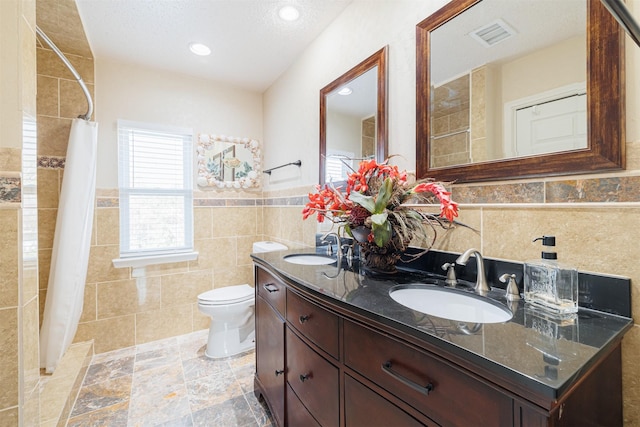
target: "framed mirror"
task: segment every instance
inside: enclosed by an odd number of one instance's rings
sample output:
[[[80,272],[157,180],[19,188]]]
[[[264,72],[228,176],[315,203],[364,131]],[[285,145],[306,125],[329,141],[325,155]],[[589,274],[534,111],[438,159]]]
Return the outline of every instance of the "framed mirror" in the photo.
[[[383,161],[387,155],[387,46],[381,49],[320,90],[320,126],[319,183],[345,181],[351,165],[356,170],[360,160],[374,158],[378,161]]]
[[[198,175],[197,182],[198,186],[203,187],[246,189],[260,187],[261,163],[260,143],[254,139],[220,135],[198,134],[197,157]]]
[[[624,168],[624,95],[623,32],[599,0],[548,1],[544,0],[454,0],[417,25],[417,174],[419,178],[433,177],[439,180],[466,182],[586,173]]]

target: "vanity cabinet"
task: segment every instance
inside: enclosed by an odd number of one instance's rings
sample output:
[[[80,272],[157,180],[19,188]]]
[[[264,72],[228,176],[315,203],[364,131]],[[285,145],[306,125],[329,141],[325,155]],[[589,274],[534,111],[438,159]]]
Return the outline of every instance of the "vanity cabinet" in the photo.
[[[284,284],[263,270],[256,270],[256,297],[255,314],[256,354],[260,355],[256,360],[256,383],[262,391],[263,396],[267,402],[277,425],[285,425],[285,355],[284,351],[285,341],[285,330],[284,309],[286,290]]]
[[[346,303],[336,301],[286,277],[268,271],[260,265],[256,265],[256,395],[262,395],[267,401],[278,426],[366,427],[381,426],[504,426],[529,427],[622,426],[621,365],[620,341],[616,343],[595,360],[581,370],[579,379],[555,397],[517,381],[517,376],[497,374],[459,354],[447,352],[435,342],[424,340]]]

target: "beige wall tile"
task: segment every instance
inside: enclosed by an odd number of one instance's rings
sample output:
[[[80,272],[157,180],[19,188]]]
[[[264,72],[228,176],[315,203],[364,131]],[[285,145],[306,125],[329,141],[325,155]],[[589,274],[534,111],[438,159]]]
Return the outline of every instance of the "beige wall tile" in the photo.
[[[15,426],[19,425],[19,421],[18,408],[17,406],[11,408],[5,409],[0,409],[0,425],[5,426]]]
[[[48,76],[61,78],[74,81],[74,77],[64,64],[51,49],[37,48],[37,74]],[[85,83],[89,84],[94,82],[94,61],[90,58],[65,53],[65,55],[80,75]]]
[[[19,284],[18,279],[19,268],[18,251],[18,216],[21,211],[17,209],[0,210],[0,234],[2,238],[0,241],[0,272],[0,308],[7,307],[17,306],[18,302],[18,288]]]
[[[44,309],[46,298],[46,290],[41,290],[40,289],[38,298],[39,312],[39,327],[43,326],[42,325]]]
[[[96,211],[96,220],[94,228],[94,232],[96,233],[96,241],[97,245],[119,245],[119,208],[98,208]]]
[[[39,310],[37,298],[33,298],[23,307],[22,314],[22,352],[23,356],[22,371],[25,393],[30,393],[38,388],[40,374],[39,353]]]
[[[8,408],[18,404],[18,381],[19,383],[18,374],[18,312],[17,308],[8,308],[6,309],[0,309],[0,384],[3,384],[0,388],[0,409]]]
[[[142,278],[103,283],[97,284],[97,316],[100,319],[138,313],[140,312],[160,309],[161,285],[161,277],[142,277]]]
[[[169,307],[164,309],[136,314],[136,344],[139,344],[192,332],[193,307],[193,303]]]
[[[53,240],[55,232],[56,219],[57,215],[57,209],[45,208],[41,209],[38,209],[38,247],[40,250],[45,249],[51,249],[53,246]]]
[[[201,293],[213,289],[213,277],[210,270],[204,270],[178,274],[162,276],[161,281],[162,309],[171,306],[189,304],[197,300],[197,296]]]
[[[209,239],[213,237],[212,226],[212,208],[208,207],[194,207],[194,240]]]
[[[231,268],[236,266],[237,242],[235,238],[216,238],[211,240],[211,248],[213,248],[215,252],[213,259],[203,260],[207,266],[214,269],[225,268]]]
[[[94,339],[94,350],[96,354],[132,346],[135,345],[135,315],[128,315],[79,324],[77,332],[73,342],[82,342]]]
[[[38,207],[39,209],[48,208],[52,208],[57,209],[58,205],[60,184],[60,172],[56,169],[49,169],[39,168],[37,172],[37,187]]]
[[[36,95],[35,90],[36,86],[36,41],[35,28],[29,26],[26,20],[21,20],[19,30],[20,30],[21,48],[20,54],[22,62],[21,79],[22,111],[32,117],[36,117]]]
[[[86,322],[93,321],[97,320],[97,283],[86,283],[84,291],[84,300],[82,313],[80,318],[80,322]]]
[[[24,261],[22,267],[22,301],[28,301],[34,298],[38,295],[38,277],[37,262],[34,260],[30,260],[28,261]]]
[[[214,280],[214,287],[219,288],[227,286],[243,284],[249,284],[253,286],[254,281],[253,276],[253,265],[244,265],[242,266],[227,268],[219,268],[215,269],[213,274]]]
[[[192,307],[193,317],[193,330],[196,331],[209,328],[211,320],[211,318],[199,312],[197,303],[194,303]]]
[[[88,110],[88,105],[84,93],[78,83],[74,80],[70,80],[60,79],[60,117],[72,119],[76,118],[80,115],[86,114]],[[87,88],[91,96],[92,100],[95,99],[94,89],[94,85],[90,84],[86,84]]]
[[[40,392],[39,388],[35,388],[29,392],[25,393],[23,409],[23,418],[22,416],[23,425],[28,426],[36,426],[39,424],[40,416]],[[0,418],[0,425],[4,425],[1,420]]]
[[[180,262],[178,263],[170,263],[164,264],[150,265],[145,267],[145,274],[147,277],[152,276],[160,276],[170,274],[174,274],[188,271],[190,262]]]
[[[71,120],[69,119],[48,117],[44,116],[39,116],[37,125],[38,139],[38,155],[45,156],[66,156],[68,142],[71,126]]]
[[[50,267],[52,249],[39,249],[38,254],[38,269],[39,281],[38,285],[39,289],[47,289]]]
[[[213,232],[214,237],[242,236],[255,235],[257,231],[257,211],[255,207],[225,207],[223,208],[212,208]]]
[[[463,252],[468,249],[474,247],[482,251],[482,246],[480,230],[482,229],[481,220],[481,209],[466,208],[461,210],[458,220],[469,227],[457,226],[450,230],[444,230],[440,228],[436,228],[438,235],[434,248],[436,249],[453,252]],[[431,212],[437,213],[437,208]]]
[[[258,236],[241,236],[237,238],[237,258],[236,265],[248,265],[252,264],[252,260],[250,254],[252,253],[253,247],[252,247],[254,242],[259,240]]]
[[[129,278],[129,268],[115,268],[111,260],[119,258],[119,245],[106,245],[104,246],[95,246],[91,247],[90,257],[87,276],[87,282],[105,282],[125,279]]]
[[[21,156],[22,150],[15,148],[0,147],[0,171],[21,171],[21,160],[22,162]]]
[[[194,248],[198,253],[197,259],[189,262],[189,270],[204,270],[213,268],[215,259],[220,256],[220,252],[224,250],[217,246],[220,243],[218,239],[202,239],[195,241]]]
[[[58,107],[59,99],[59,79],[47,76],[38,75],[37,80],[37,109],[38,115],[45,115],[47,116],[58,117],[59,113]]]

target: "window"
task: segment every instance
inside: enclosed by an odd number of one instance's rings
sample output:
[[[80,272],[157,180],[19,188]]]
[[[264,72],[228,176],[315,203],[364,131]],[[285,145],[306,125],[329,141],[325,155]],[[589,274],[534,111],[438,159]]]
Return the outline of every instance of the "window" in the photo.
[[[192,130],[137,123],[118,120],[120,215],[120,258],[143,257],[172,254],[193,251]]]
[[[347,175],[353,171],[353,159],[355,156],[353,152],[349,152],[337,150],[327,150],[326,163],[325,161],[326,171],[325,175],[328,182],[343,181],[347,180]]]

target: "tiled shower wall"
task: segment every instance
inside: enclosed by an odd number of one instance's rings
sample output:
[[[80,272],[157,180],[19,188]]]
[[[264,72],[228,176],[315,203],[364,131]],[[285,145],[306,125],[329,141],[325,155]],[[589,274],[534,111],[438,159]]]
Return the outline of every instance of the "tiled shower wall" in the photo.
[[[39,268],[40,324],[48,285],[51,256],[59,196],[62,180],[67,146],[72,120],[87,111],[86,100],[78,84],[71,73],[52,50],[39,44],[37,51],[37,89],[38,155],[38,224],[39,252],[38,256]],[[93,98],[94,91],[93,82],[94,70],[92,57],[65,52],[64,53],[84,80]]]
[[[37,425],[39,418],[39,394],[37,266],[35,256],[35,230],[25,230],[24,224],[30,224],[35,217],[35,197],[27,197],[35,195],[35,114],[36,110],[35,89],[36,56],[35,51],[35,7],[33,2],[20,0],[0,1],[0,65],[2,102],[0,106],[0,218],[0,230],[2,237],[0,245],[0,403],[0,425]]]

